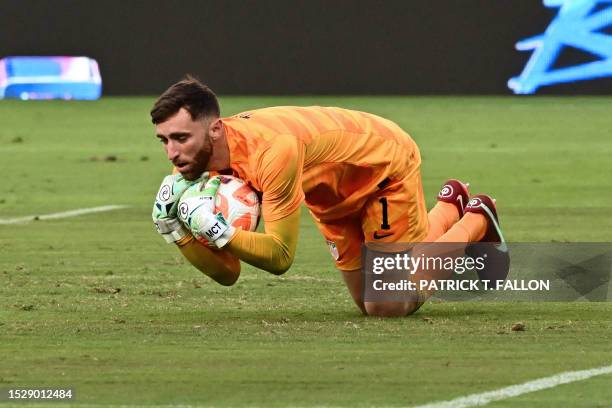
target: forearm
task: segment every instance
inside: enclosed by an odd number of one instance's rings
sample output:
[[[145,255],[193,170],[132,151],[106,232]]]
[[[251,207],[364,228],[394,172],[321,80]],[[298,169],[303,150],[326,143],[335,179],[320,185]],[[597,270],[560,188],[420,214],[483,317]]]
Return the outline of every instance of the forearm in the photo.
[[[191,236],[185,238],[183,242],[178,245],[179,250],[191,264],[203,273],[222,285],[229,286],[235,283],[240,274],[240,262],[238,258],[225,250],[213,250],[207,247],[196,240]]]
[[[279,275],[287,271],[292,263],[295,252],[295,248],[291,248],[275,236],[259,233],[239,230],[227,246],[230,253],[236,256],[245,262],[274,274]]]
[[[238,230],[235,235],[226,246],[229,252],[244,261],[256,267],[267,271],[274,274],[279,275],[287,271],[293,262],[296,250],[300,216],[300,211],[299,209],[283,219],[273,222],[266,223],[266,233],[261,233]]]

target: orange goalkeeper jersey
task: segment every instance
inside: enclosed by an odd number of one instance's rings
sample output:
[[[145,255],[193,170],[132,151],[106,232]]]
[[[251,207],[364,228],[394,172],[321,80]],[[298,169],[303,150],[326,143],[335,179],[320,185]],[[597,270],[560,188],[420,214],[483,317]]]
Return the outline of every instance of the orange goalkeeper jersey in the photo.
[[[379,185],[387,180],[399,179],[419,170],[420,162],[418,149],[412,138],[393,122],[368,113],[330,107],[272,107],[247,112],[223,119],[230,152],[231,167],[235,174],[246,181],[263,194],[262,209],[264,220],[273,221],[283,218],[295,211],[303,199],[317,221],[328,223],[359,214],[368,197],[379,189]]]

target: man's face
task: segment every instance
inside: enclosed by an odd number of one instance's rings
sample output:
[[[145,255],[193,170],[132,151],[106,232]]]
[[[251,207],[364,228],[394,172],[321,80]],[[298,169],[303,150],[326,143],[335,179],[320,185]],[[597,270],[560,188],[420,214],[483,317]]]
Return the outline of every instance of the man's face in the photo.
[[[192,120],[190,113],[182,107],[177,113],[169,118],[165,121],[156,125],[156,132],[157,136],[163,144],[168,158],[180,173],[188,180],[195,180],[205,171],[211,157],[213,148],[209,130],[209,121],[204,119]]]

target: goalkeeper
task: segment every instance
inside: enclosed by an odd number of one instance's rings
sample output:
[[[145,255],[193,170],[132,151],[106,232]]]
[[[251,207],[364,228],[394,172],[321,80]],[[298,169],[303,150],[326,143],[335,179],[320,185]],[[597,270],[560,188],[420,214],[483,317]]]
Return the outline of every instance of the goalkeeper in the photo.
[[[313,107],[272,107],[245,112],[229,118],[221,118],[217,98],[209,88],[194,78],[187,77],[166,90],[156,101],[151,111],[151,118],[168,158],[179,174],[165,177],[156,199],[152,218],[165,241],[175,243],[184,256],[197,268],[220,284],[231,285],[239,278],[240,260],[275,274],[282,274],[291,266],[296,249],[302,201],[308,207],[356,304],[367,315],[398,316],[413,313],[423,302],[363,302],[361,292],[361,250],[363,242],[455,242],[502,241],[494,202],[483,194],[470,201],[466,185],[456,180],[448,180],[438,195],[438,203],[427,213],[421,182],[419,150],[413,139],[396,124],[386,119],[367,113],[337,108]],[[207,179],[209,172],[229,172],[245,181],[260,194],[265,233],[257,233],[234,228],[224,223],[221,215],[213,213],[213,206],[202,206],[187,227],[178,219],[177,208],[180,195],[195,182]],[[208,246],[195,239],[193,235],[210,237]]]

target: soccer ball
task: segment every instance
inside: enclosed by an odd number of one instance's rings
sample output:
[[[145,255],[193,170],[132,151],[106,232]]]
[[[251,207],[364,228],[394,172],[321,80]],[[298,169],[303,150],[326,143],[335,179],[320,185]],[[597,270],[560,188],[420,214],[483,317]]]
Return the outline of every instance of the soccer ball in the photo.
[[[237,177],[222,175],[219,178],[221,183],[217,192],[215,202],[215,213],[221,213],[225,219],[233,226],[248,231],[255,231],[259,223],[260,211],[260,203],[256,192],[247,184],[242,180]]]
[[[188,227],[192,222],[192,217],[199,211],[212,211],[216,214],[221,213],[227,222],[234,227],[249,231],[254,231],[258,225],[260,213],[260,205],[257,193],[242,180],[236,177],[223,175],[214,176],[219,179],[220,183],[213,201],[210,197],[210,192],[204,191],[206,181],[199,182],[187,189],[180,199],[179,204],[179,217]],[[206,239],[201,236],[195,236],[200,242],[207,243]]]

